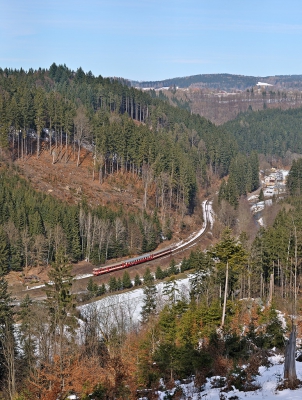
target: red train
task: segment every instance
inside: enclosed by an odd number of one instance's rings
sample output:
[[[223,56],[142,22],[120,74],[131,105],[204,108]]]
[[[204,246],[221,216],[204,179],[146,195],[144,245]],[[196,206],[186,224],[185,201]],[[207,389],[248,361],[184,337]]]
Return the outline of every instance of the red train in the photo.
[[[130,259],[114,264],[106,266],[95,268],[93,270],[93,275],[97,276],[100,275],[119,270],[131,267],[132,266],[144,263],[148,261],[172,254],[173,249],[175,248],[171,247],[170,248],[162,250],[158,252],[150,253],[134,258]]]

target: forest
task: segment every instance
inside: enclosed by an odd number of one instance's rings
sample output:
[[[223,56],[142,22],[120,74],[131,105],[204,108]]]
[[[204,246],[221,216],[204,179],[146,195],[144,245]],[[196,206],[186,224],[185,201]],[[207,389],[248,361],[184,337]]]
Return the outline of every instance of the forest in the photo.
[[[93,153],[93,164],[91,168],[91,179],[98,180],[101,186],[112,175],[119,173],[137,176],[143,189],[142,201],[143,209],[126,214],[122,209],[106,209],[90,210],[84,202],[72,211],[77,227],[72,228],[73,234],[67,232],[67,224],[58,215],[59,211],[48,217],[42,202],[50,203],[50,199],[22,201],[14,196],[21,196],[25,183],[17,182],[15,173],[16,190],[12,193],[8,184],[1,185],[1,195],[3,200],[1,221],[5,224],[7,247],[11,253],[8,257],[11,261],[16,243],[10,243],[9,236],[23,249],[18,262],[7,262],[11,269],[21,269],[28,264],[29,251],[32,264],[41,265],[54,260],[56,246],[50,243],[54,241],[53,229],[60,230],[63,239],[67,244],[67,251],[73,260],[90,259],[96,263],[104,262],[109,258],[153,250],[159,244],[161,235],[169,238],[172,233],[171,212],[178,214],[182,217],[194,213],[198,188],[209,188],[212,180],[227,175],[232,157],[237,153],[237,146],[232,134],[221,133],[219,128],[197,115],[191,115],[188,111],[175,108],[164,101],[134,89],[116,80],[95,77],[90,73],[85,74],[80,67],[75,73],[65,66],[53,64],[48,70],[30,71],[0,70],[0,131],[2,149],[9,149],[11,161],[21,160],[26,163],[27,157],[40,157],[42,150],[50,153],[54,163],[68,163],[72,153],[76,159],[76,166],[80,166],[80,155],[83,148]],[[31,236],[31,250],[24,250],[24,242],[19,238],[28,231]],[[18,204],[22,204],[18,211],[22,218],[15,217],[13,209]],[[18,230],[18,236],[8,234],[8,230]],[[65,205],[55,204],[56,210]],[[62,212],[66,217],[72,208],[67,212]],[[22,190],[16,189],[21,184]]]
[[[254,112],[248,112],[240,114],[232,121],[228,122],[222,126],[234,135],[240,151],[249,153],[254,150],[261,154],[268,156],[278,156],[285,159],[290,157],[291,153],[301,153],[302,146],[300,130],[300,125],[302,109],[297,107],[297,109],[279,110],[281,109],[265,110]]]
[[[179,381],[192,380],[200,392],[208,377],[223,376],[217,383],[226,392],[233,387],[246,391],[258,389],[254,380],[260,365],[266,365],[272,347],[284,350],[286,329],[280,321],[279,310],[286,314],[288,328],[291,322],[289,316],[297,315],[301,307],[299,296],[302,254],[301,184],[302,165],[299,159],[293,162],[288,176],[286,197],[274,200],[270,209],[271,223],[258,229],[247,207],[247,194],[259,188],[260,159],[271,160],[271,156],[285,157],[287,152],[299,152],[298,120],[301,110],[267,110],[242,114],[234,121],[219,127],[200,116],[170,105],[168,101],[130,87],[126,80],[97,77],[80,69],[72,72],[67,66],[54,64],[47,70],[0,70],[0,132],[1,136],[0,201],[0,397],[11,400],[40,399],[49,400],[66,399],[71,395],[83,400],[153,398]],[[174,233],[170,218],[177,214],[181,220],[195,213],[200,196],[211,196],[216,214],[210,245],[205,252],[195,248],[178,266],[172,258],[168,267],[160,265],[154,274],[147,268],[131,280],[127,271],[118,279],[113,275],[105,285],[89,280],[85,293],[73,293],[72,263],[86,259],[98,265],[109,259],[151,251]],[[83,147],[93,154],[93,165],[88,179],[96,180],[100,187],[115,175],[135,176],[141,183],[141,205],[131,211],[109,204],[92,208],[85,199],[74,205],[33,188],[16,164],[17,160],[40,159],[42,152],[49,152],[54,163],[70,163],[73,155],[75,172],[80,166]],[[25,273],[33,266],[49,267],[49,280],[44,289],[44,300],[37,301],[26,293],[19,302],[13,299],[6,278],[10,272]],[[134,284],[144,292],[142,310],[138,320],[133,318],[132,304],[113,301],[111,294],[131,289]],[[183,291],[177,283],[179,277],[188,279],[188,289]],[[100,310],[94,301],[101,298],[108,303]],[[166,398],[181,398],[181,392],[176,392]],[[286,127],[288,134],[285,138],[280,132]],[[263,140],[255,140],[257,133]]]
[[[179,87],[180,88],[199,87],[224,90],[226,91],[237,90],[244,90],[252,88],[260,81],[275,85],[284,89],[300,89],[302,82],[302,75],[283,75],[259,77],[260,76],[249,76],[229,74],[201,74],[191,76],[168,79],[161,81],[142,81],[144,82],[130,81],[133,86],[143,88],[145,88]]]

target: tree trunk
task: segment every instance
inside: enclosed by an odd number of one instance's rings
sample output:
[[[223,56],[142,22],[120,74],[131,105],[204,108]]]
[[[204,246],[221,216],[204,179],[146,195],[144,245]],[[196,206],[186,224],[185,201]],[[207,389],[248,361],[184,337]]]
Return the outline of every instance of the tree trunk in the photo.
[[[269,292],[269,296],[268,305],[269,307],[272,303],[274,287],[274,274],[273,272],[270,276],[270,281]]]
[[[225,320],[226,306],[227,299],[228,283],[228,274],[229,270],[228,266],[228,262],[227,260],[226,268],[226,272],[225,287],[224,300],[222,316],[221,327],[225,326],[224,325]]]
[[[40,133],[37,132],[37,152],[36,157],[39,158],[40,152]]]
[[[77,167],[79,167],[80,163],[80,155],[81,147],[79,143],[78,146],[78,150],[77,163]]]
[[[288,381],[289,385],[289,387],[293,388],[297,379],[296,370],[295,360],[296,340],[296,327],[297,326],[293,325],[288,344],[287,344],[285,352],[284,374],[284,379]]]

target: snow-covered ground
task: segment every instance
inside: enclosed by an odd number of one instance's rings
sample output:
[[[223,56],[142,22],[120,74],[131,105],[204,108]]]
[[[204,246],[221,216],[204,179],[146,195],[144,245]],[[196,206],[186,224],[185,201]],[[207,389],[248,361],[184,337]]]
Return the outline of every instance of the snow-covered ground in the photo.
[[[221,391],[221,388],[213,388],[212,383],[214,378],[208,379],[206,384],[202,391],[195,388],[193,383],[179,385],[184,393],[184,397],[181,398],[196,400],[225,400],[229,399],[238,400],[276,400],[276,398],[282,400],[302,400],[302,388],[295,390],[277,390],[278,385],[282,382],[284,365],[283,364],[283,356],[277,355],[270,358],[271,366],[267,368],[262,365],[259,369],[259,374],[255,380],[255,384],[259,384],[259,390],[248,392],[243,392],[236,389],[229,392],[225,392]],[[296,362],[297,378],[302,380],[302,362]],[[162,400],[167,396],[166,390],[159,393],[159,399]]]
[[[113,315],[117,308],[124,310],[125,316],[129,318],[135,324],[139,322],[141,318],[141,314],[143,303],[144,294],[143,293],[143,288],[138,288],[125,293],[115,294],[100,299],[89,304],[78,307],[80,311],[84,314],[89,311],[92,307],[98,310],[102,311],[107,310],[107,311],[112,310],[111,314]],[[187,279],[177,280],[176,282],[178,290],[179,296],[188,297],[190,288],[189,278],[185,278]],[[161,282],[156,285],[157,291],[157,301],[159,310],[163,305],[167,299],[162,294],[164,284],[165,283]]]

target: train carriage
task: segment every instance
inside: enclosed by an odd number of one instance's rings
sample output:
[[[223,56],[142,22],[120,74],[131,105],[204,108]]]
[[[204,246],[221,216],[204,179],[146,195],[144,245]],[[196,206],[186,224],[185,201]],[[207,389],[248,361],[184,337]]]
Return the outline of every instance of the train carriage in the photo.
[[[126,260],[118,263],[106,266],[94,268],[93,271],[93,275],[97,276],[122,269],[128,268],[132,266],[144,263],[152,260],[158,258],[171,254],[174,248],[170,246],[170,248],[162,250],[157,252],[144,254],[144,255]]]

